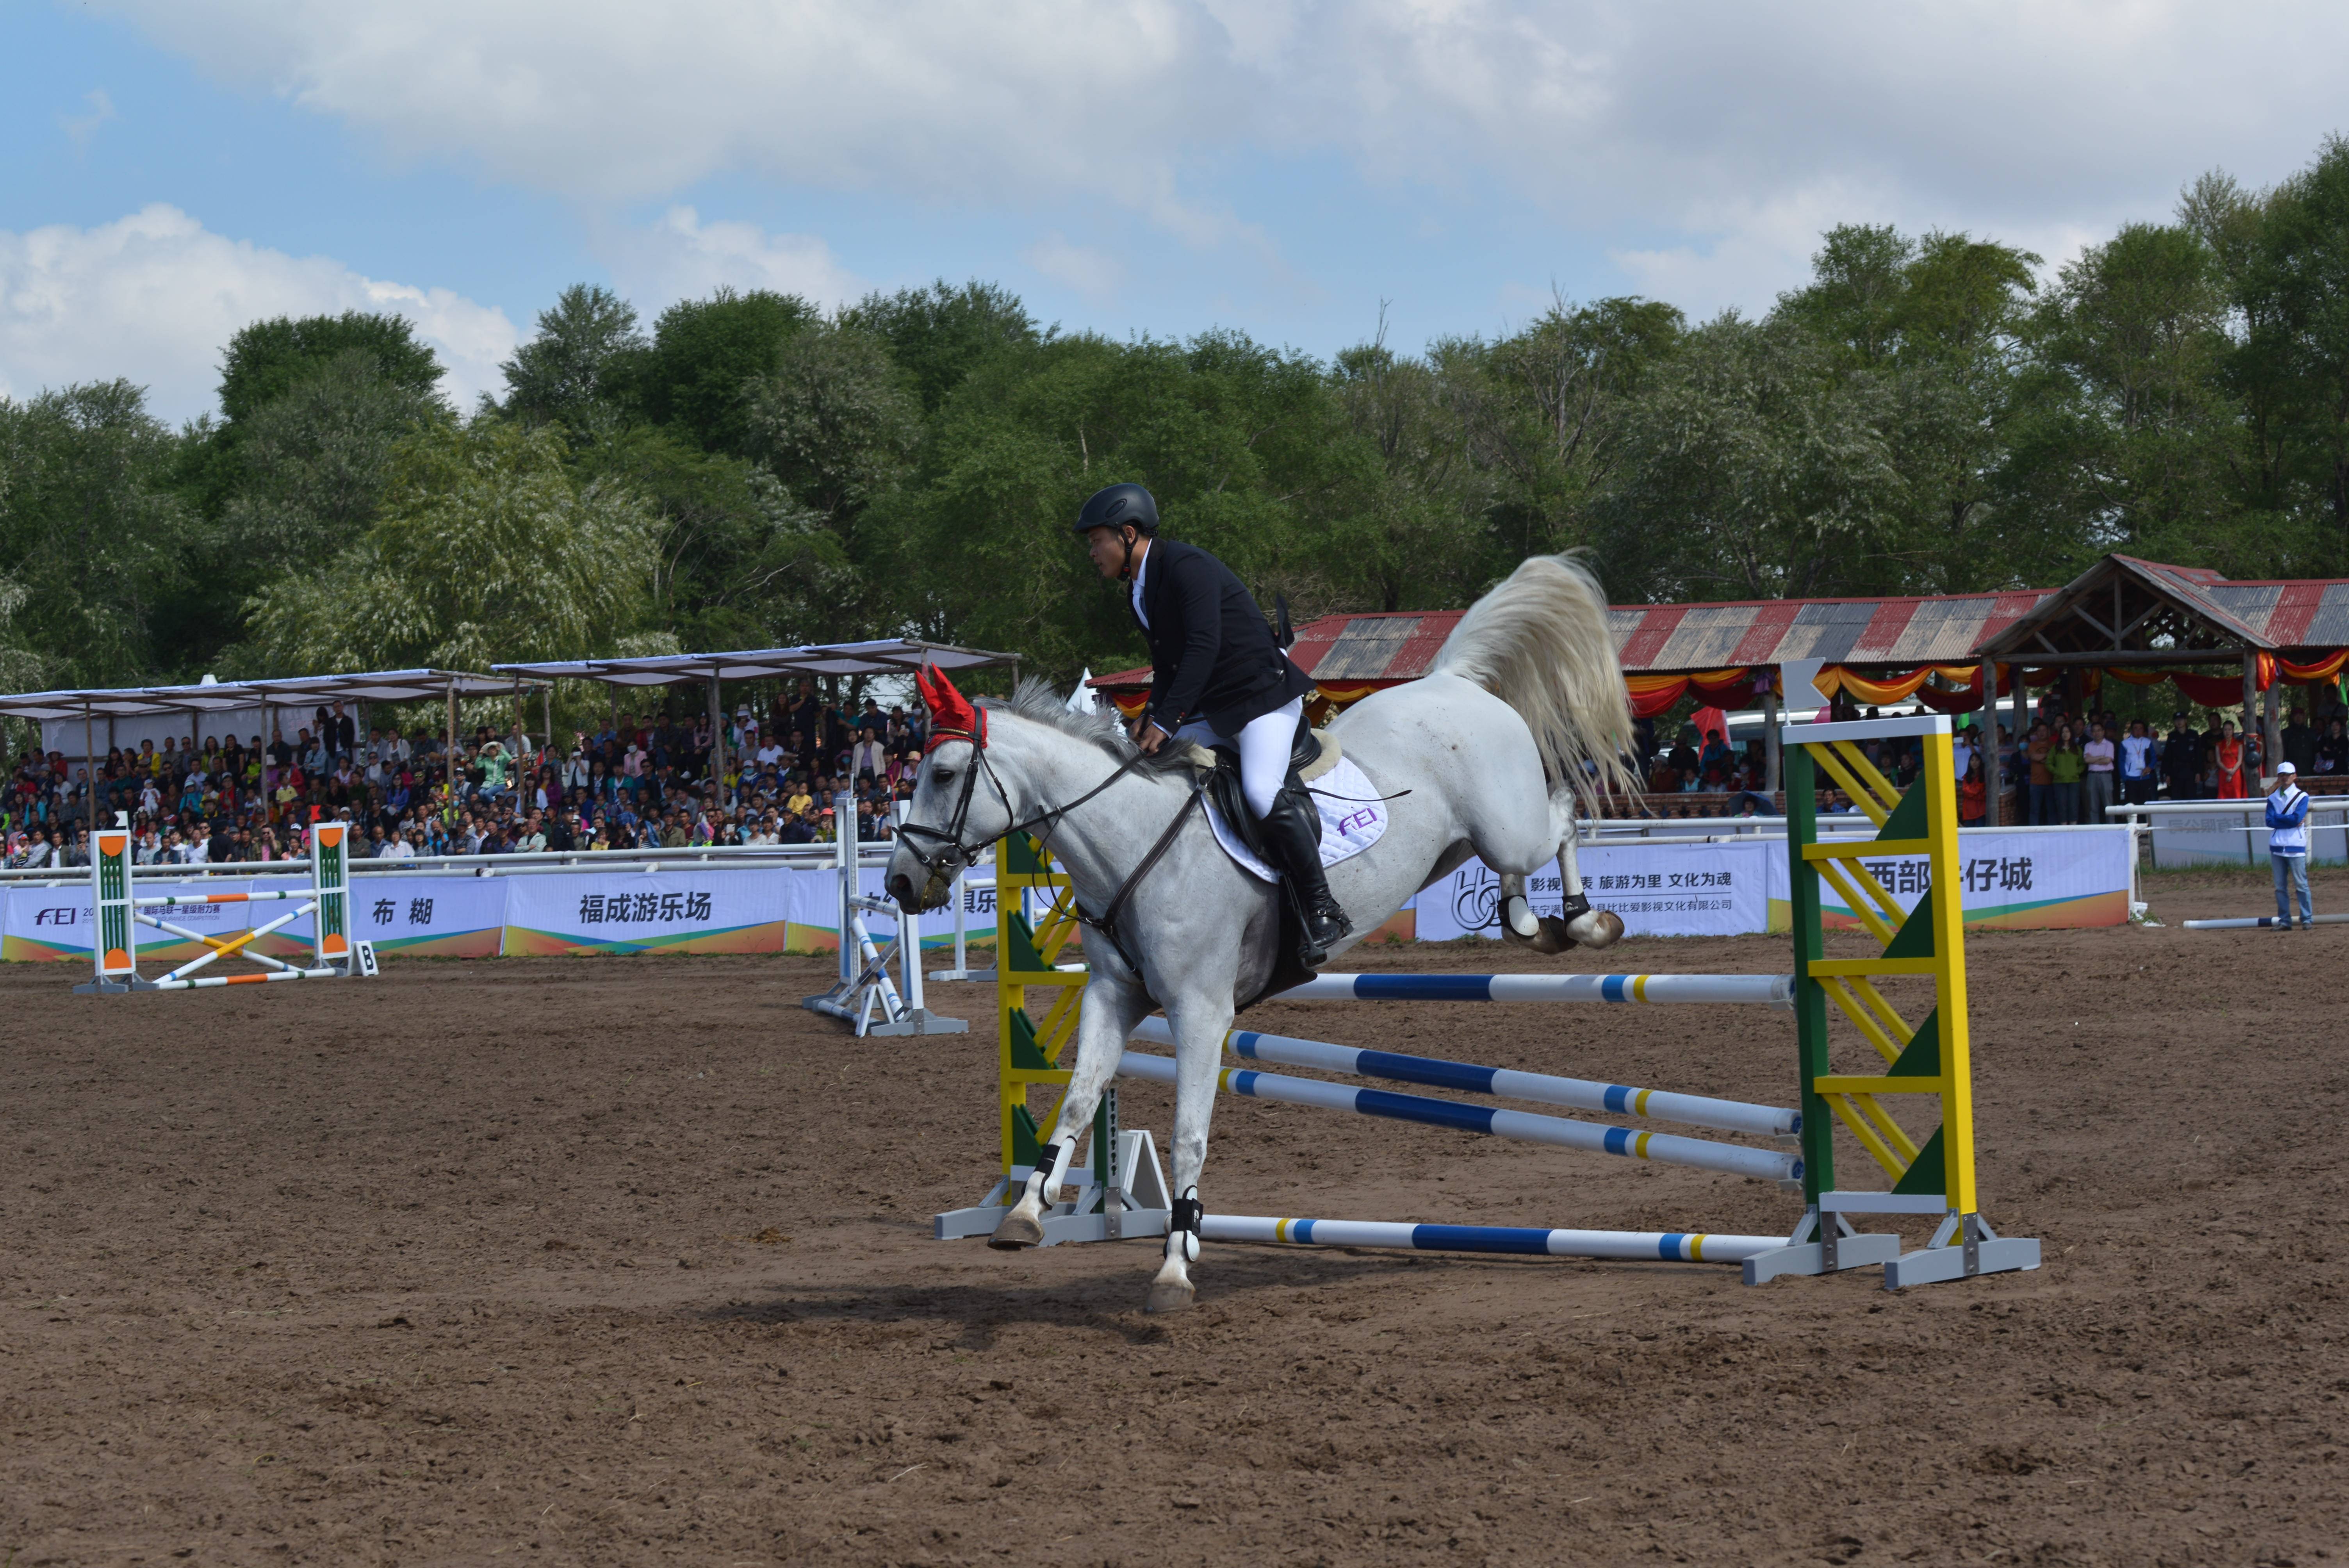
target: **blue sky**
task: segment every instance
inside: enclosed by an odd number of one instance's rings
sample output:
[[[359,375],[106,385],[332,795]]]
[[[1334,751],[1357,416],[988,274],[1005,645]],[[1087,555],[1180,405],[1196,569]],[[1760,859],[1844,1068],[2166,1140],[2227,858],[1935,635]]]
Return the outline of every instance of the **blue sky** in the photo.
[[[174,419],[207,410],[226,335],[258,315],[361,307],[405,311],[440,352],[460,400],[496,385],[495,366],[561,286],[581,279],[616,286],[647,314],[722,284],[794,289],[829,304],[939,276],[998,280],[1063,327],[1175,336],[1222,326],[1324,356],[1378,330],[1400,346],[1520,325],[1550,300],[1639,292],[1702,314],[1760,308],[1801,279],[1820,228],[1845,220],[1967,230],[2027,245],[2055,264],[2126,221],[2166,217],[2182,183],[2212,166],[2264,185],[2298,169],[2344,118],[2329,73],[2349,35],[2340,8],[2280,5],[2239,13],[2153,4],[1954,6],[1527,4],[1479,0],[1129,0],[1100,5],[569,0],[5,0],[0,105],[0,394],[127,375]]]

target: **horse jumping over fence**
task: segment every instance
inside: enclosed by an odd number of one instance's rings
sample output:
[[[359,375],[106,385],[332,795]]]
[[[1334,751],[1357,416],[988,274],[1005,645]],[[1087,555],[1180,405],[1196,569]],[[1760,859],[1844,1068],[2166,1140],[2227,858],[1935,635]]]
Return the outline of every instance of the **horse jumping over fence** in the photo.
[[[1039,1243],[1045,1194],[1057,1192],[1133,1031],[1154,1008],[1164,1008],[1176,1049],[1173,1226],[1145,1305],[1154,1313],[1189,1306],[1201,1225],[1199,1190],[1225,1037],[1238,1008],[1264,993],[1276,960],[1281,892],[1241,869],[1193,814],[1195,778],[1179,761],[1144,760],[1112,717],[1070,713],[1041,683],[1023,683],[1012,699],[972,708],[940,674],[920,682],[933,717],[932,750],[889,865],[887,889],[905,907],[938,908],[957,872],[1014,828],[1039,834],[1068,873],[1088,929],[1088,965],[1073,1074],[1057,1120],[1059,1131],[989,1243],[1010,1249]],[[1391,825],[1373,846],[1330,867],[1330,885],[1360,934],[1375,930],[1411,896],[1477,856],[1501,877],[1503,937],[1542,953],[1611,945],[1623,933],[1619,916],[1589,907],[1577,869],[1575,823],[1608,789],[1637,788],[1624,760],[1633,739],[1630,707],[1599,587],[1576,559],[1535,556],[1464,613],[1425,678],[1364,697],[1332,724],[1330,731],[1387,802]],[[1526,897],[1526,878],[1557,858],[1564,879],[1566,918],[1535,916]]]

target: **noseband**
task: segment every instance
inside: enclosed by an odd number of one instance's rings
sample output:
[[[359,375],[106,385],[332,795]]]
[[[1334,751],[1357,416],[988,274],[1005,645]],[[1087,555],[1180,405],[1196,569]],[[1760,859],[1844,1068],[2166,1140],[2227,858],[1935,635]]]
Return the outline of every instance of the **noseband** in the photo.
[[[965,836],[978,778],[983,769],[1009,817],[1014,812],[1008,792],[988,759],[985,709],[975,709],[971,728],[942,728],[932,735],[929,749],[953,738],[969,741],[974,750],[972,766],[966,771],[954,810],[942,830],[911,822],[898,824],[899,839],[919,838],[934,841],[938,848],[927,853],[914,842],[902,842],[902,848],[922,866],[932,882],[947,881],[974,862],[993,839],[973,844]],[[1071,902],[1072,913],[1105,934],[1135,975],[1142,973],[1141,965],[1121,938],[1117,921],[1138,884],[1167,851],[1192,813],[1205,799],[1206,785],[1195,783],[1185,801],[1152,848],[1123,882],[1099,919],[1089,918]],[[1008,827],[998,838],[1030,830],[1042,841],[1067,813],[1096,798],[1140,765],[1145,758],[1138,750],[1099,783],[1077,799]]]
[[[926,749],[934,751],[945,742],[958,739],[969,742],[975,750],[972,764],[965,772],[955,806],[942,829],[907,821],[897,825],[899,837],[932,841],[938,847],[927,852],[912,841],[902,846],[933,879],[947,878],[973,864],[995,839],[1043,828],[1036,836],[1044,840],[1065,814],[1104,792],[1144,760],[1139,753],[1124,761],[1106,778],[1076,799],[1009,826],[1002,833],[974,843],[966,837],[978,777],[983,772],[1009,817],[1015,812],[1007,790],[988,761],[985,709],[977,707],[971,728],[941,728],[933,733]]]

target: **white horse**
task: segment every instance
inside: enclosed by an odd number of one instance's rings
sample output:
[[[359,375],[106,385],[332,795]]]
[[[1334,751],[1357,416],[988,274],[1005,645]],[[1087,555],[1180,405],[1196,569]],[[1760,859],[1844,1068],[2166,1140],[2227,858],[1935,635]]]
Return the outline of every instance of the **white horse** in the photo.
[[[1016,826],[1040,833],[1070,877],[1087,930],[1088,984],[1055,1141],[989,1241],[1007,1249],[1039,1243],[1046,1193],[1057,1195],[1133,1030],[1156,1006],[1164,1010],[1175,1041],[1178,1081],[1171,1161],[1178,1210],[1145,1305],[1154,1313],[1192,1304],[1200,1183],[1224,1040],[1238,1005],[1257,996],[1269,976],[1279,931],[1278,890],[1237,866],[1190,805],[1190,770],[1145,761],[1112,718],[1069,713],[1041,683],[1023,683],[1009,703],[985,702],[975,713],[940,676],[924,680],[935,727],[933,748],[889,867],[888,889],[902,904],[939,907],[956,873]],[[1637,788],[1623,761],[1632,738],[1630,707],[1599,586],[1571,557],[1533,557],[1463,615],[1426,678],[1374,694],[1346,710],[1330,730],[1389,803],[1390,827],[1372,847],[1330,868],[1330,884],[1360,936],[1375,930],[1412,895],[1476,856],[1501,876],[1503,936],[1544,953],[1612,944],[1624,929],[1619,916],[1588,907],[1576,865],[1575,820],[1608,787]],[[1525,897],[1526,879],[1556,857],[1563,872],[1568,919],[1534,916]],[[1109,919],[1113,939],[1091,923]]]

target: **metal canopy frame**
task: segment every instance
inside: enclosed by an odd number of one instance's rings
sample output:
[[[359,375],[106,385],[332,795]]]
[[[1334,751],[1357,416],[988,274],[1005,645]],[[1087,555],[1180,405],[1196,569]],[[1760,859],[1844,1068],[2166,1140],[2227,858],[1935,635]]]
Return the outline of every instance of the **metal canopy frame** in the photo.
[[[822,676],[913,675],[924,668],[950,670],[1019,665],[1020,655],[912,638],[889,639],[768,649],[492,665],[493,670],[542,679],[577,679],[599,682],[612,687],[643,688],[705,684],[715,758],[713,779],[723,774],[726,758],[720,685],[721,681]]]
[[[922,668],[958,669],[1019,664],[1020,655],[908,638],[899,638],[833,645],[813,645],[787,648],[493,665],[492,669],[543,678],[588,679],[623,686],[650,686],[802,676],[910,675]]]

